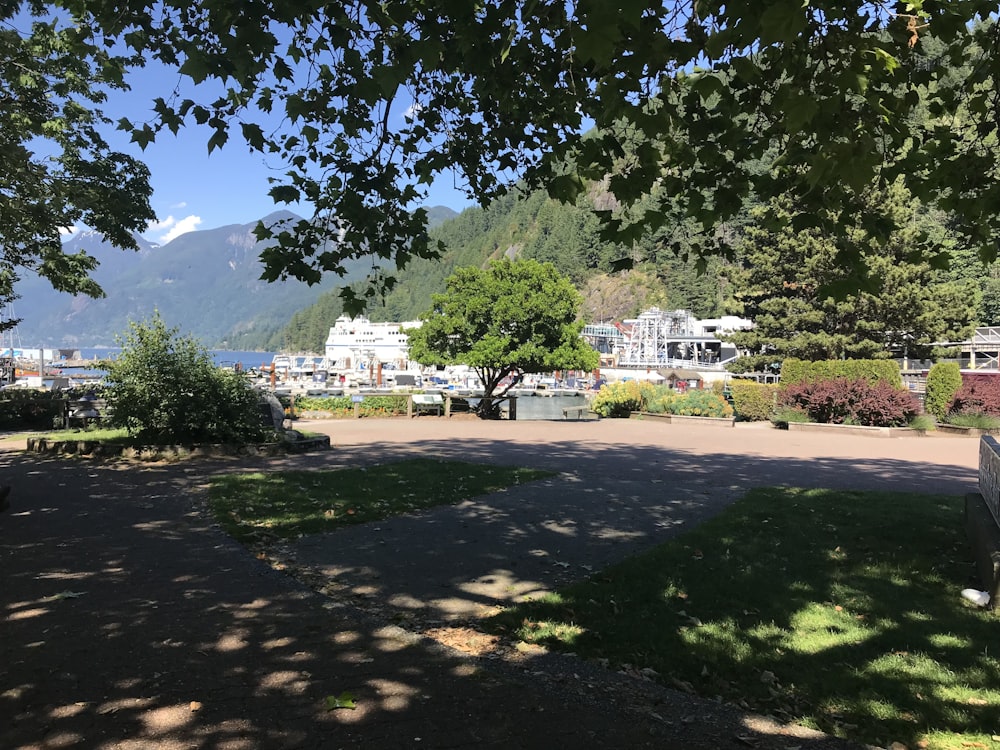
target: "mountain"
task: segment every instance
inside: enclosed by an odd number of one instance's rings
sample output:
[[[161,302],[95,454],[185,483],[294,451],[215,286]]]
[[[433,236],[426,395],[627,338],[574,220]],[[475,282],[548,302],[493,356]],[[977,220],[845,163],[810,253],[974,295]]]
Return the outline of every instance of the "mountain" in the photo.
[[[109,245],[98,232],[84,232],[73,236],[64,244],[68,252],[83,251],[101,261],[93,275],[108,296],[99,300],[54,291],[45,280],[35,277],[23,279],[15,288],[20,297],[14,304],[14,314],[22,318],[17,334],[25,346],[95,347],[116,345],[116,337],[127,329],[129,321],[146,319],[157,309],[165,321],[213,348],[249,349],[260,348],[267,337],[285,326],[296,311],[309,306],[325,291],[364,277],[371,267],[370,258],[348,264],[346,277],[331,276],[313,287],[299,281],[261,282],[262,266],[258,258],[262,247],[252,234],[256,221],[187,233],[160,247],[138,238],[139,252],[122,251]],[[264,218],[265,223],[300,219],[288,211],[279,211]]]
[[[718,273],[722,261],[711,259],[704,274],[699,275],[693,263],[686,263],[665,246],[676,239],[673,234],[654,236],[633,249],[602,240],[592,206],[609,206],[610,197],[597,186],[576,205],[566,205],[549,198],[544,192],[510,193],[485,208],[470,208],[431,230],[432,239],[441,241],[446,248],[439,260],[415,260],[394,274],[398,282],[381,303],[370,309],[367,316],[376,321],[412,321],[431,306],[431,295],[445,291],[445,280],[460,266],[480,267],[499,257],[523,257],[551,263],[574,283],[584,296],[582,315],[588,321],[622,320],[652,306],[690,309],[699,317],[713,317],[721,313],[727,292]],[[313,305],[295,314],[288,325],[269,340],[269,348],[312,349],[322,346],[332,321],[342,313],[341,301],[335,292],[324,292]],[[624,273],[611,273],[616,260],[628,254],[641,259],[635,270]]]

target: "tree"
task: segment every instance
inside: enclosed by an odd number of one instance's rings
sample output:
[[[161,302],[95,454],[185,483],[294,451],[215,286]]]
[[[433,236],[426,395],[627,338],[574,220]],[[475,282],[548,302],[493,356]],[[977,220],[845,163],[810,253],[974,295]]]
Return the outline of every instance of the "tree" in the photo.
[[[577,318],[582,298],[566,278],[558,274],[552,265],[530,260],[512,261],[503,258],[483,270],[471,267],[461,268],[447,280],[445,294],[433,295],[433,307],[421,316],[422,326],[408,330],[410,358],[425,365],[445,365],[464,364],[473,368],[484,387],[484,395],[477,412],[484,418],[496,418],[499,414],[497,401],[504,396],[520,375],[570,369],[591,370],[597,367],[600,356],[580,337],[583,325]],[[514,375],[501,393],[495,394],[502,381]]]
[[[238,136],[253,150],[285,164],[270,193],[277,202],[309,202],[316,213],[293,229],[258,229],[258,237],[276,242],[263,255],[266,279],[294,277],[313,282],[361,254],[400,264],[439,252],[426,233],[426,212],[410,210],[436,178],[449,175],[483,205],[521,183],[568,202],[604,179],[615,202],[598,209],[606,237],[627,243],[667,222],[675,209],[699,224],[705,236],[688,244],[695,256],[727,251],[725,238],[714,230],[754,194],[765,200],[790,193],[802,207],[795,227],[834,235],[864,208],[872,236],[886,237],[888,230],[878,208],[864,201],[867,188],[903,179],[916,196],[950,211],[965,243],[993,259],[1000,230],[995,76],[1000,62],[995,4],[984,0],[889,2],[885,0],[762,0],[758,2],[547,0],[353,0],[320,4],[298,0],[229,4],[166,0],[55,0],[80,28],[101,31],[106,41],[175,68],[194,83],[210,83],[189,97],[175,90],[156,97],[150,122],[120,122],[139,145],[193,123],[207,126],[209,151]],[[860,255],[845,251],[836,257],[860,281],[878,282]],[[347,310],[358,310],[358,294],[351,287],[344,291]],[[383,275],[363,295],[392,284]],[[930,36],[939,42],[930,55],[923,50]],[[966,65],[969,76],[952,75]]]
[[[262,438],[265,432],[260,416],[260,396],[250,385],[245,375],[217,367],[207,350],[190,337],[181,335],[177,328],[169,329],[157,313],[150,321],[132,324],[121,340],[122,351],[116,359],[106,362],[107,402],[112,407],[114,422],[126,428],[130,435],[155,443],[196,442],[222,442],[243,444]]]
[[[931,356],[935,342],[960,340],[970,333],[977,306],[976,284],[948,281],[944,272],[911,258],[935,254],[935,249],[923,246],[943,230],[930,221],[899,184],[886,192],[872,192],[869,197],[891,220],[893,227],[905,227],[892,232],[886,241],[879,241],[866,231],[863,216],[846,229],[846,240],[824,236],[814,229],[796,231],[796,213],[788,203],[777,201],[765,212],[778,218],[777,225],[754,224],[745,230],[743,261],[730,272],[736,299],[742,304],[742,314],[755,322],[753,330],[731,334],[728,339],[752,355],[738,359],[732,367],[742,370],[765,369],[789,356],[807,360],[879,358],[905,354],[916,359]],[[835,259],[849,240],[849,252],[857,254],[869,269],[883,279],[879,292],[858,291],[835,298],[827,289],[853,285]]]
[[[6,3],[0,6],[0,163],[4,164],[0,181],[0,303],[15,299],[14,285],[24,273],[38,273],[58,290],[98,297],[104,293],[89,275],[98,263],[83,252],[72,254],[63,251],[60,231],[83,223],[103,233],[116,247],[138,250],[132,232],[144,230],[154,215],[150,206],[149,172],[138,159],[111,150],[100,131],[110,123],[97,107],[106,97],[106,88],[125,88],[124,75],[130,60],[108,54],[86,28],[60,26],[56,20],[38,17],[44,10],[41,3]],[[15,325],[18,320],[0,321],[0,331]]]

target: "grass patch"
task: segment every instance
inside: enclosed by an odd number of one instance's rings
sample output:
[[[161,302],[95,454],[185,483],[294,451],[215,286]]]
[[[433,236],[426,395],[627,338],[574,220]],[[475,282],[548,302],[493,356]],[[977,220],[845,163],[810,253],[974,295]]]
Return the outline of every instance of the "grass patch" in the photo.
[[[326,531],[345,525],[368,522],[434,506],[453,503],[553,475],[540,470],[427,459],[414,459],[385,465],[328,471],[292,471],[227,475],[211,480],[209,502],[215,517],[230,534],[244,542],[256,541],[264,537],[293,538],[301,535]]]
[[[720,515],[679,538],[551,596],[512,608],[486,622],[489,629],[583,655],[656,670],[665,683],[750,706],[754,710],[882,747],[896,740],[912,747],[953,748],[976,742],[989,747],[1000,725],[1000,663],[996,658],[996,616],[967,604],[959,595],[973,570],[963,533],[961,497],[784,489],[755,490]]]
[[[916,416],[910,421],[909,426],[910,428],[921,431],[932,431],[936,430],[936,422],[933,416],[926,414],[921,414]]]
[[[62,430],[49,432],[38,435],[42,438],[52,441],[69,441],[78,440],[97,441],[115,444],[132,444],[136,442],[134,438],[130,437],[124,428],[106,428],[94,427],[96,428]]]
[[[980,429],[995,429],[1000,428],[1000,418],[991,415],[966,413],[948,414],[944,422],[950,425],[961,427]]]

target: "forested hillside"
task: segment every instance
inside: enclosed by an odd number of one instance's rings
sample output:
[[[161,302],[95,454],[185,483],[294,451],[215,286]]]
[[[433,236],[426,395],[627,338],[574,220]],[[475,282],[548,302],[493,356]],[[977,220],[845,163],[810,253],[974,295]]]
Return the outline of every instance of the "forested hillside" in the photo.
[[[445,279],[461,266],[481,266],[498,257],[524,257],[552,263],[585,295],[583,314],[588,321],[623,319],[651,306],[692,309],[701,318],[720,314],[730,294],[718,270],[725,261],[711,260],[704,274],[698,275],[693,263],[686,263],[665,248],[663,234],[631,249],[604,242],[598,237],[598,221],[585,202],[611,201],[610,197],[596,189],[574,206],[562,204],[539,192],[520,196],[508,195],[485,209],[472,208],[432,230],[432,238],[441,240],[447,249],[439,260],[417,260],[397,274],[398,282],[382,303],[368,310],[371,320],[414,320],[429,307],[432,294],[444,291]],[[320,351],[333,322],[343,311],[337,292],[326,292],[311,306],[296,314],[285,329],[266,343],[269,348]],[[628,254],[637,260],[634,270],[612,274],[614,262]]]

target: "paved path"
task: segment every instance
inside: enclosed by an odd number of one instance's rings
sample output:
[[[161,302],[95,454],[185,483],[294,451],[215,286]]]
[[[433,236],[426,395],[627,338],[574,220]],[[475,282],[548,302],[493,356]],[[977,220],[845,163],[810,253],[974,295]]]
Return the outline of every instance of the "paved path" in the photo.
[[[542,590],[660,540],[717,511],[746,487],[767,483],[963,493],[975,488],[976,440],[940,438],[881,440],[805,435],[756,428],[729,430],[683,428],[643,422],[481,423],[423,417],[415,420],[326,422],[311,426],[331,433],[334,451],[306,456],[168,466],[43,459],[0,452],[0,481],[13,484],[12,509],[0,521],[0,748],[198,749],[329,748],[737,748],[756,741],[759,747],[816,750],[846,745],[668,690],[635,693],[625,679],[551,657],[526,656],[521,664],[490,666],[491,660],[469,661],[341,602],[327,600],[254,558],[207,520],[201,508],[203,479],[214,472],[285,467],[335,467],[419,455],[548,467],[560,477],[457,507],[299,544],[298,555],[314,554],[316,566],[340,568],[344,582],[431,618],[450,619],[512,596]],[[326,711],[325,697],[347,691],[357,698],[358,709]],[[458,523],[463,534],[435,531]]]

